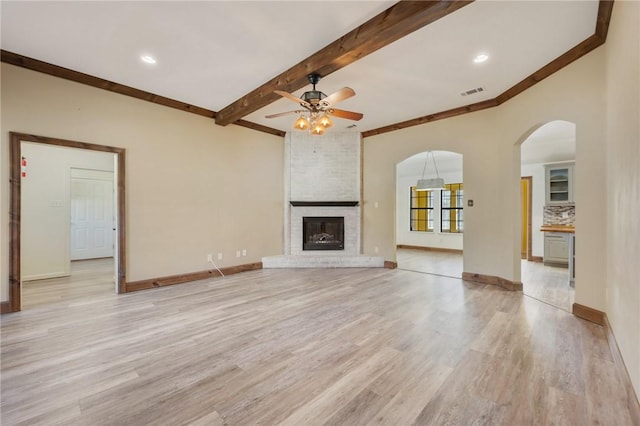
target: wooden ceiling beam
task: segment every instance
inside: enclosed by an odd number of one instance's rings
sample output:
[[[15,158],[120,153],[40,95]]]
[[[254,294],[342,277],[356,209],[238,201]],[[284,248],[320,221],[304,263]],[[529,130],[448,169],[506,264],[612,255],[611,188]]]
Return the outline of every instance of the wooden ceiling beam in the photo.
[[[216,123],[224,126],[234,122],[282,98],[273,91],[275,90],[293,92],[309,84],[307,78],[309,74],[316,73],[324,77],[429,24],[469,4],[473,1],[444,1],[400,1],[368,21],[254,90],[217,112]]]
[[[213,119],[216,115],[215,111],[193,105],[121,84],[42,61],[4,50],[0,50],[0,61],[6,63],[79,83],[157,104]],[[233,124],[266,133],[282,137],[287,133],[280,130],[244,120],[239,120]]]

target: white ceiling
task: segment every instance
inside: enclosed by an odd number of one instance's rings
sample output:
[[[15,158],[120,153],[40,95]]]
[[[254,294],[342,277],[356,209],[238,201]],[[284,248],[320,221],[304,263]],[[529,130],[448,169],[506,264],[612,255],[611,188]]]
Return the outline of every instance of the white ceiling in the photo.
[[[1,45],[2,49],[82,72],[212,110],[218,111],[394,4],[389,1],[325,1],[227,1],[55,2],[1,1]],[[317,87],[328,95],[345,86],[353,87],[357,95],[337,107],[364,113],[364,118],[357,123],[357,130],[364,131],[495,97],[594,33],[598,1],[485,1],[479,0],[324,78]],[[266,120],[266,114],[298,109],[293,102],[283,99],[249,115],[244,119],[285,131],[290,129],[295,116]],[[152,54],[159,62],[152,66],[141,63],[140,54]],[[481,94],[462,97],[460,92],[477,87],[486,88]],[[471,60],[479,53],[489,54],[489,60],[478,66]],[[336,128],[343,129],[355,122],[336,118]]]

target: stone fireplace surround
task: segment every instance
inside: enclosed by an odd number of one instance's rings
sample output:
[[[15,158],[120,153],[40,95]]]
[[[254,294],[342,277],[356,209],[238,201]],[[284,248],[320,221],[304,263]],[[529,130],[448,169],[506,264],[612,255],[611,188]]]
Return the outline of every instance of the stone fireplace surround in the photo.
[[[318,267],[384,267],[384,259],[380,257],[361,255],[361,184],[361,135],[357,132],[334,132],[318,137],[302,132],[290,132],[285,136],[284,163],[285,171],[284,240],[283,255],[262,258],[263,268]],[[344,217],[344,250],[329,250],[315,251],[303,250],[303,217]]]

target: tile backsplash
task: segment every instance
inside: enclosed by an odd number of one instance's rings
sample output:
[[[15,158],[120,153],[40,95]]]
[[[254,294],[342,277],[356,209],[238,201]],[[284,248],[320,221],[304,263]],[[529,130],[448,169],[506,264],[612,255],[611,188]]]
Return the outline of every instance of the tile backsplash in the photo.
[[[563,205],[561,206],[544,206],[543,211],[543,224],[548,225],[563,225],[574,226],[575,216],[575,205]]]

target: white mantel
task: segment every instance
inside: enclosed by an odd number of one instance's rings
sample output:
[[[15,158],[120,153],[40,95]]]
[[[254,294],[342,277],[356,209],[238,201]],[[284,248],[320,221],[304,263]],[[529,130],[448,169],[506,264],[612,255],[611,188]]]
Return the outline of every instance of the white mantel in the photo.
[[[314,136],[304,132],[288,132],[285,137],[284,186],[285,195],[284,200],[284,256],[274,256],[263,258],[263,267],[356,266],[383,266],[384,260],[380,258],[361,255],[361,137],[359,132],[334,132],[328,131],[324,136]],[[302,249],[302,219],[309,216],[325,217],[336,216],[344,216],[345,244],[344,250],[319,251],[306,251]],[[314,202],[358,202],[356,206],[292,206],[291,201]]]

